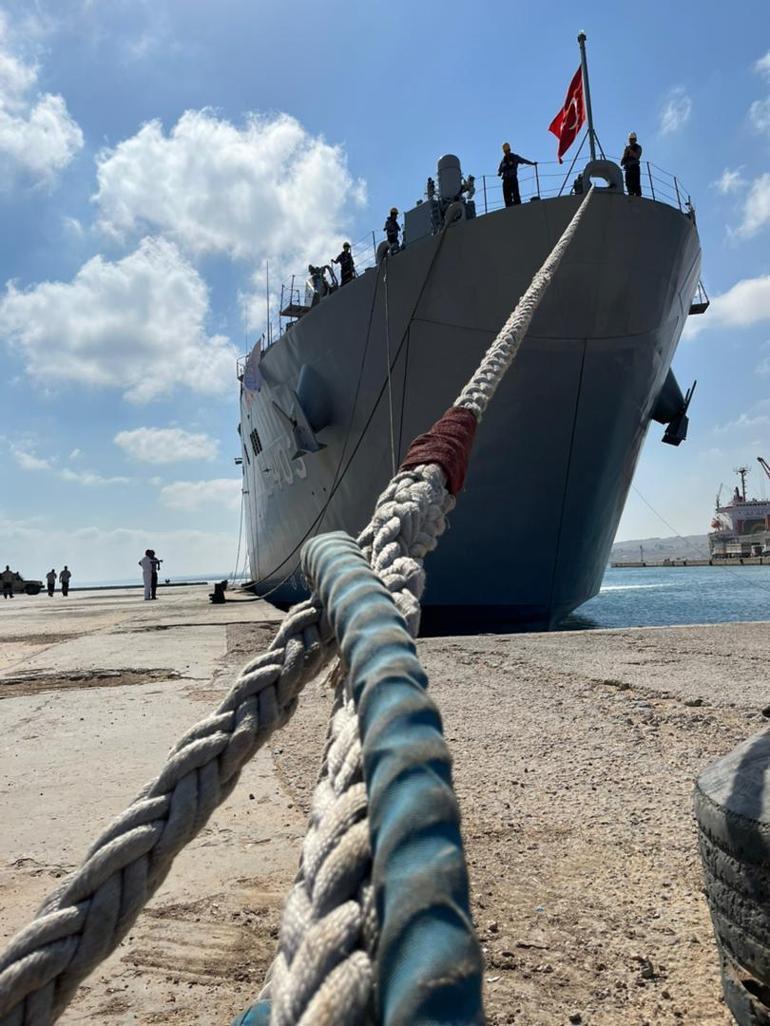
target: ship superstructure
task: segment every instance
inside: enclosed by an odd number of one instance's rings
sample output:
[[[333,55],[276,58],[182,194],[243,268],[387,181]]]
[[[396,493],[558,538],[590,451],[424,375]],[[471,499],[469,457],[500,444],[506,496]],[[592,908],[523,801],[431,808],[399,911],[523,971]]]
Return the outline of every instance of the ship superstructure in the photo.
[[[765,499],[747,498],[746,487],[746,478],[750,468],[742,466],[735,470],[741,484],[735,486],[729,503],[721,503],[721,487],[715,505],[715,512],[709,536],[710,554],[712,558],[739,559],[747,557],[770,556],[770,500]],[[770,467],[762,457],[757,457],[763,471],[770,479]]]
[[[669,200],[625,196],[619,167],[601,159],[582,168],[581,188],[596,184],[592,205],[532,323],[513,366],[479,429],[466,486],[438,551],[428,557],[426,603],[459,613],[552,625],[597,592],[644,438],[652,418],[667,425],[665,440],[678,445],[687,431],[686,401],[669,367],[687,316],[707,307],[697,296],[701,255],[693,208],[674,179]],[[241,367],[241,431],[246,527],[255,590],[280,602],[293,602],[305,592],[298,561],[303,542],[316,533],[342,528],[355,535],[367,522],[376,500],[413,437],[427,429],[451,403],[578,207],[583,195],[548,194],[538,168],[529,203],[501,209],[486,178],[474,196],[454,155],[440,160],[435,192],[405,214],[405,245],[397,251],[383,243],[354,281],[321,297],[311,289],[306,303],[292,291],[283,310],[290,324],[267,349],[257,345]]]

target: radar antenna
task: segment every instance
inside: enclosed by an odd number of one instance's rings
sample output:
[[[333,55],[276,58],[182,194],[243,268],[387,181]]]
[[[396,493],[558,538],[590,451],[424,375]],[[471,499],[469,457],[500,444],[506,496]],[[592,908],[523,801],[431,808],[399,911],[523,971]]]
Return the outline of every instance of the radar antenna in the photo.
[[[737,468],[734,468],[734,472],[740,477],[741,481],[741,496],[740,494],[741,501],[746,502],[746,491],[745,482],[746,476],[751,470],[745,466],[741,466]]]

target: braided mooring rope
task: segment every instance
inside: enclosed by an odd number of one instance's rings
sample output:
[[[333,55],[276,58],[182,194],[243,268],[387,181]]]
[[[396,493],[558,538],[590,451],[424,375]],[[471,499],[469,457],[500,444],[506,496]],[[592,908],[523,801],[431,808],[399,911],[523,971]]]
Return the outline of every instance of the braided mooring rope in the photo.
[[[48,1026],[61,1014],[83,979],[117,946],[169,872],[175,856],[199,831],[236,784],[241,769],[270,736],[292,716],[301,689],[334,654],[331,634],[318,603],[312,598],[291,609],[267,651],[248,663],[216,711],[197,724],[175,746],[160,773],[94,843],[80,868],[46,900],[34,920],[13,938],[0,957],[0,1026]],[[398,472],[380,497],[371,522],[358,539],[364,554],[392,594],[413,635],[417,634],[424,578],[422,559],[435,546],[455,499],[447,492],[444,473],[434,464]],[[270,985],[271,1000],[281,1008],[305,1011],[282,1021],[308,1026],[342,1022],[339,1000],[355,1000],[357,1009],[370,1006],[372,926],[367,894],[369,875],[364,871],[354,896],[331,908],[326,891],[312,878],[313,901],[298,904],[305,924],[318,922],[320,913],[353,960],[334,966],[313,995],[294,961],[307,947],[296,943],[296,929],[282,929],[281,955],[287,966],[281,982]],[[521,343],[533,315],[586,208],[592,189],[454,405],[470,409],[479,421]],[[322,801],[316,831],[345,845],[348,831],[355,829],[359,844],[350,846],[360,870],[365,819],[343,820],[337,832],[328,826]],[[346,774],[352,785],[358,780],[355,751]],[[339,729],[351,746],[350,730],[343,721]],[[361,911],[338,912],[352,900]],[[343,706],[343,716],[355,723],[354,712]],[[348,965],[359,966],[358,976],[349,974]],[[337,894],[352,893],[341,886]]]
[[[423,559],[435,546],[455,501],[447,489],[447,476],[434,465],[413,467],[396,475],[378,501],[374,517],[358,540],[372,567],[391,592],[414,638],[419,630],[420,602],[425,582]],[[516,308],[488,350],[480,366],[454,405],[470,410],[478,421],[487,407],[520,346],[534,314],[584,213],[591,190]],[[352,971],[339,979],[333,1010],[350,1006],[360,1010],[372,1004],[372,995],[360,992],[363,979],[374,980],[372,965],[377,939],[377,930],[362,936],[356,953],[345,949],[339,964],[350,963]],[[334,719],[341,738],[348,739],[344,757],[353,787],[362,779],[361,746],[354,703],[347,687],[343,687],[340,699],[342,703]],[[284,944],[282,931],[276,963],[281,962],[281,969],[261,992],[260,999],[271,998],[282,1011],[290,1001],[283,989],[292,989],[293,979],[288,969],[293,957],[291,941]],[[287,904],[307,910],[304,927],[309,930],[315,923],[303,863]],[[333,1026],[335,1019],[311,1014],[307,998],[302,1026]],[[329,765],[324,760],[314,806],[328,790]],[[416,486],[410,474],[429,474],[419,492],[408,490]],[[272,1011],[271,1026],[300,1022],[300,1018],[285,1020]],[[333,961],[335,938],[329,937],[327,957]],[[336,792],[336,802],[344,803],[345,794]],[[368,865],[365,879],[370,882],[372,865]],[[329,804],[329,816],[336,817],[335,807]],[[425,442],[430,432],[415,442]],[[352,965],[354,954],[361,957]],[[294,931],[293,920],[287,929]],[[295,892],[307,892],[295,898]],[[350,867],[356,874],[360,867]]]

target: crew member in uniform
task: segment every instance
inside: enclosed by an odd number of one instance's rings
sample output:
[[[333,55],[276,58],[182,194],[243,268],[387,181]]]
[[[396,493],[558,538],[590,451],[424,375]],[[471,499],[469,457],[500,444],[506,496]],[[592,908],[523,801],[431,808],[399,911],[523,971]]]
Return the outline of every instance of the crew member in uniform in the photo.
[[[642,148],[637,142],[636,132],[631,132],[628,137],[628,143],[625,148],[621,161],[621,165],[625,170],[625,184],[629,196],[642,196],[640,178],[640,161],[642,153]]]
[[[148,550],[152,561],[151,584],[151,599],[156,599],[157,597],[156,593],[158,582],[158,574],[162,560],[156,556],[155,550]]]
[[[343,286],[354,279],[356,275],[354,263],[351,251],[351,246],[349,242],[344,242],[342,251],[337,258],[333,258],[332,262],[340,265],[341,283]]]
[[[325,274],[327,268],[326,265],[317,266],[309,265],[308,269],[310,277],[310,282],[313,295],[311,305],[314,306],[329,293],[329,288]]]
[[[498,168],[498,176],[502,178],[503,191],[505,206],[520,205],[521,201],[518,179],[518,167],[520,163],[533,166],[537,163],[512,152],[509,142],[502,143],[503,157]]]
[[[391,253],[396,253],[399,249],[399,236],[401,229],[397,219],[398,215],[398,208],[392,207],[384,225],[384,229]]]
[[[69,589],[69,583],[72,575],[66,564],[59,575],[59,578],[61,586],[62,596],[67,596]]]
[[[11,571],[9,565],[6,565],[5,570],[0,573],[0,579],[2,582],[3,592],[3,596],[5,599],[14,597],[13,583],[14,579],[14,572]]]
[[[55,590],[55,585],[57,578],[57,572],[53,569],[46,574],[47,587],[49,596],[53,597]]]

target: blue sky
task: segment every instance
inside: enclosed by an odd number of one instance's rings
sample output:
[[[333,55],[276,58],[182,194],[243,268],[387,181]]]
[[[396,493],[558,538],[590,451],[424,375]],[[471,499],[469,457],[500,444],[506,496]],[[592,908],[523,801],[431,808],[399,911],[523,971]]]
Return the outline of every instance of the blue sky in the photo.
[[[330,256],[343,237],[362,238],[394,203],[402,208],[415,201],[441,152],[456,152],[476,178],[495,169],[504,138],[531,160],[553,161],[557,143],[546,131],[578,63],[577,30],[587,31],[595,123],[605,151],[617,158],[629,129],[635,129],[650,161],[679,175],[694,198],[704,253],[703,277],[714,302],[708,314],[690,326],[674,361],[682,385],[698,378],[689,440],[677,450],[660,444],[657,425],[648,437],[635,482],[640,494],[682,534],[706,530],[715,491],[740,461],[753,465],[751,488],[763,494],[756,455],[770,456],[770,14],[767,2],[747,0],[733,19],[713,2],[648,3],[635,10],[594,2],[584,23],[573,2],[419,5],[401,2],[257,4],[243,0],[60,0],[0,5],[0,202],[4,228],[0,250],[0,385],[5,415],[0,430],[0,557],[31,577],[67,562],[82,581],[129,577],[147,544],[165,556],[168,574],[232,570],[238,533],[237,392],[233,361],[262,330],[265,258],[273,278]],[[618,535],[620,539],[671,533],[633,491]]]

